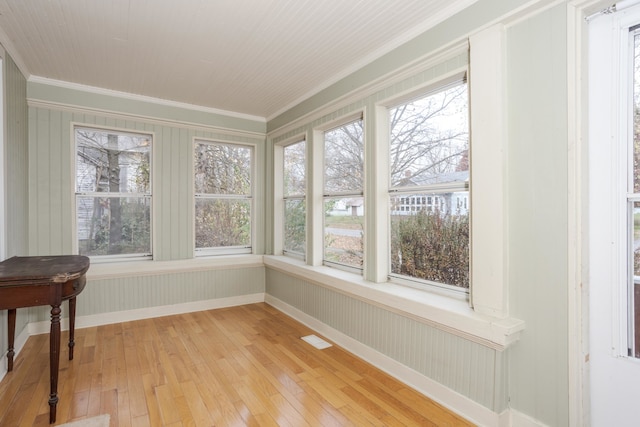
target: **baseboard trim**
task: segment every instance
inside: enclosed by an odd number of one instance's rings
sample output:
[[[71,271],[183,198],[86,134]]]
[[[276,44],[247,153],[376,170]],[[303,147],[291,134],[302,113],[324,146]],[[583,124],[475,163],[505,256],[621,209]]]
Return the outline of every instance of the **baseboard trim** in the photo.
[[[229,307],[257,303],[265,301],[265,293],[254,294],[192,302],[153,307],[83,316],[76,317],[76,329],[98,326],[104,325],[173,315]],[[50,329],[50,321],[41,321],[28,324],[28,336],[33,335],[48,333]],[[61,319],[61,330],[68,330],[69,326],[68,318]]]
[[[540,421],[518,411],[514,409],[510,409],[510,425],[516,427],[548,427],[548,425],[543,423]]]
[[[496,427],[510,427],[510,415],[508,410],[498,414],[485,407],[429,378],[383,354],[336,330],[292,306],[270,295],[266,295],[265,302],[307,326],[340,346],[399,380],[440,404],[479,426]]]
[[[30,335],[28,329],[28,325],[15,337],[14,344],[14,360],[23,348],[26,342]],[[0,372],[0,382],[8,372],[7,349],[2,355],[2,360]]]

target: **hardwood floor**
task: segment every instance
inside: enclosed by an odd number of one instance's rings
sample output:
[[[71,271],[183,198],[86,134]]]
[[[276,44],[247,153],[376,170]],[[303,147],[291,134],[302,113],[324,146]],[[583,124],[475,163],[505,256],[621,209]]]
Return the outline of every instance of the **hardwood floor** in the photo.
[[[61,351],[57,424],[107,413],[111,415],[111,426],[347,426],[467,426],[471,424],[365,362],[335,346],[320,351],[300,339],[312,331],[268,305],[262,303],[237,307],[199,312],[76,330],[75,359],[70,363],[65,345]],[[48,364],[48,334],[30,337],[15,362],[13,373],[7,373],[0,385],[0,426],[48,426],[49,369]],[[63,343],[69,338],[63,333]]]

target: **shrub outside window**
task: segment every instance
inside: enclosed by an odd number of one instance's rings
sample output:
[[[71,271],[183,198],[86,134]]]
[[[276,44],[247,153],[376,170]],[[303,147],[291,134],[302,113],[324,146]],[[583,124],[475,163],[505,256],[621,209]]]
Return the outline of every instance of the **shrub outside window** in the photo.
[[[457,289],[469,290],[469,166],[468,99],[466,82],[459,82],[436,92],[389,109],[390,131],[390,213],[390,276]]]
[[[303,140],[284,147],[284,173],[283,177],[284,199],[284,225],[283,229],[284,233],[284,253],[295,254],[304,256],[306,249],[306,146],[306,142]]]
[[[74,132],[76,151],[76,229],[78,253],[89,256],[114,257],[151,257],[151,164],[150,160],[152,135],[81,127],[75,127]]]
[[[197,255],[240,253],[250,253],[252,246],[251,240],[252,228],[252,194],[253,146],[239,145],[205,141],[196,141],[194,153],[195,215],[195,246]]]
[[[363,190],[364,166],[364,152],[363,123],[362,118],[324,132],[324,211],[325,215],[324,226],[324,263],[362,270],[363,266],[364,203]]]

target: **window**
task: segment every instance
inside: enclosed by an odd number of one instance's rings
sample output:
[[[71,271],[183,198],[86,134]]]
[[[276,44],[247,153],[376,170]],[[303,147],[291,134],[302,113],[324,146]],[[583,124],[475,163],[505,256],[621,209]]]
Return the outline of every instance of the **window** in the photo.
[[[306,171],[305,163],[306,161],[306,143],[304,140],[285,146],[283,151],[284,161],[283,189],[284,209],[284,224],[283,231],[284,253],[295,254],[303,256],[306,251]]]
[[[76,148],[76,229],[78,252],[83,255],[107,257],[151,257],[151,164],[150,160],[152,141],[151,135],[82,127],[76,127],[74,131]]]
[[[640,230],[640,57],[640,30],[636,29],[630,32],[633,52],[630,56],[632,60],[629,66],[633,78],[632,97],[632,102],[629,106],[631,110],[632,119],[627,131],[629,136],[627,140],[629,141],[627,176],[626,209],[628,217],[628,229],[627,233],[629,253],[628,258],[628,290],[627,288],[629,320],[628,324],[629,356],[640,357]]]
[[[389,216],[391,276],[460,289],[469,289],[469,213],[466,207],[469,194],[469,147],[467,85],[462,81],[440,91],[389,109],[390,212]],[[410,198],[411,209],[396,210],[398,198],[403,205],[406,197]]]
[[[363,119],[359,119],[324,132],[324,212],[325,216],[324,227],[324,263],[326,264],[362,270],[363,264],[364,204],[363,191],[364,159]]]
[[[205,255],[239,253],[251,253],[253,187],[252,183],[254,155],[252,146],[203,141],[196,141],[194,153],[195,193],[195,246],[197,255]]]

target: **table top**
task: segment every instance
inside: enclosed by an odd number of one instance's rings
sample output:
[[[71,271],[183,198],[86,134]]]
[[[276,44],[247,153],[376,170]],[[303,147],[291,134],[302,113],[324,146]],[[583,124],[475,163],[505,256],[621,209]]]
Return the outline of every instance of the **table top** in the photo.
[[[29,256],[23,257],[15,256],[4,261],[0,262],[0,286],[9,286],[18,282],[44,282],[63,283],[77,278],[85,274],[89,267],[90,262],[88,257],[80,255],[63,255],[61,256]]]

